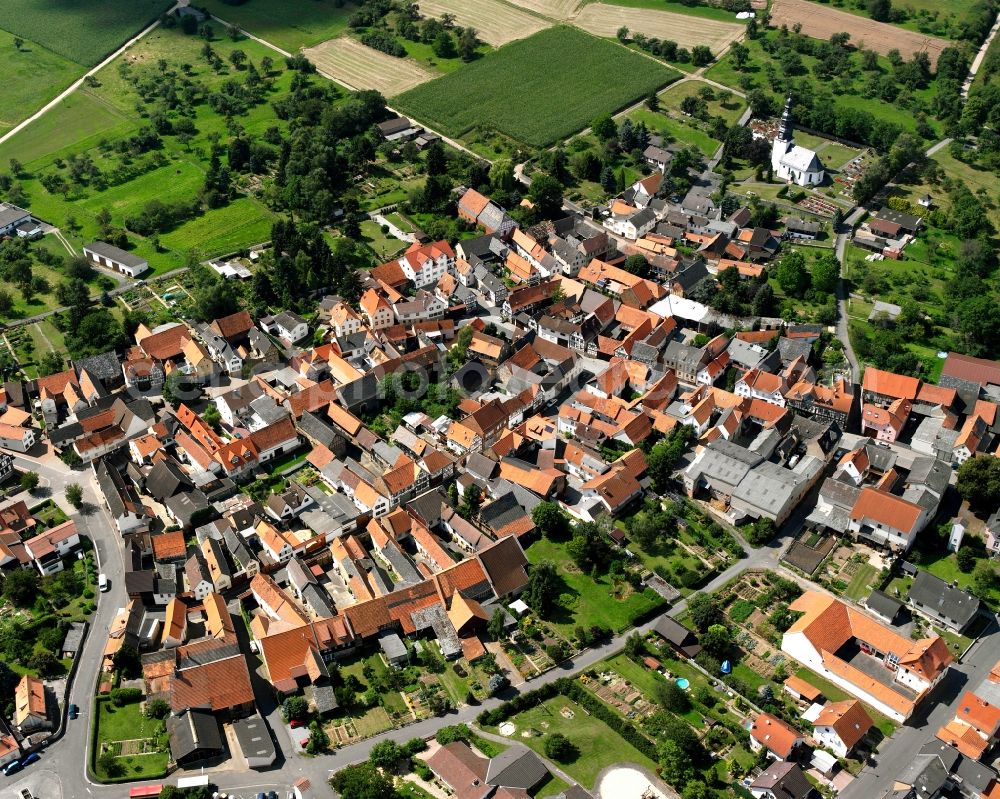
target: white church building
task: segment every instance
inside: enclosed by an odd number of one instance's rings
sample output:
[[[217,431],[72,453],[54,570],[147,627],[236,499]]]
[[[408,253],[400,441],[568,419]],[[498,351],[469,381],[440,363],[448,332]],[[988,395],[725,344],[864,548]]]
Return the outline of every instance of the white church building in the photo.
[[[815,151],[794,144],[791,110],[792,99],[788,96],[780,122],[778,134],[773,142],[771,160],[773,171],[781,179],[789,181],[803,187],[821,185],[825,176],[825,170]]]

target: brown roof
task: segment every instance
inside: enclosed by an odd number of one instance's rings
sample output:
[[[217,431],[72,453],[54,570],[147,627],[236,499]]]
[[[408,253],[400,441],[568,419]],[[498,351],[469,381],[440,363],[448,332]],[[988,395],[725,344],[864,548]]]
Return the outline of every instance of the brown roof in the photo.
[[[245,336],[254,326],[253,319],[247,311],[238,311],[236,313],[217,319],[211,324],[211,328],[220,336],[227,341]]]
[[[41,680],[29,675],[23,675],[15,690],[15,711],[14,718],[15,724],[20,725],[30,716],[45,718],[47,714],[44,684]]]
[[[296,691],[295,678],[307,675],[305,664],[309,655],[317,651],[317,647],[332,649],[351,641],[353,636],[345,617],[339,616],[327,619],[319,619],[312,622],[260,638],[259,644],[262,657],[266,665],[271,682],[281,691]]]
[[[194,707],[209,707],[216,712],[253,704],[254,696],[246,663],[243,654],[238,652],[232,656],[189,668],[177,670],[171,682],[171,708],[175,712]]]
[[[478,557],[497,595],[501,597],[518,591],[526,585],[528,580],[526,568],[528,561],[520,544],[515,535],[508,535],[479,551]]]
[[[291,417],[286,417],[251,434],[247,439],[261,451],[269,449],[280,444],[297,438],[297,433]]]
[[[182,353],[184,345],[192,339],[191,333],[184,324],[178,323],[158,333],[152,333],[136,341],[142,350],[150,357],[160,360],[166,360],[178,357]]]
[[[872,719],[858,700],[850,699],[837,702],[828,702],[823,708],[820,714],[814,722],[814,727],[827,726],[832,727],[846,747],[850,750],[863,737],[874,724]]]
[[[870,519],[906,533],[913,532],[923,510],[921,506],[889,493],[870,487],[863,487],[860,492],[851,511],[851,519],[857,521]]]
[[[822,696],[822,692],[805,680],[794,675],[789,677],[784,681],[784,685],[791,690],[798,694],[804,699],[808,701],[813,702]]]
[[[988,384],[1000,384],[1000,362],[950,352],[945,360],[942,371],[942,376],[947,376],[960,380],[979,384],[984,386]]]
[[[182,558],[186,553],[186,548],[184,535],[182,531],[174,531],[160,534],[151,537],[151,541],[153,550],[154,560],[166,560]]]
[[[441,747],[426,761],[428,765],[453,791],[457,799],[481,799],[487,792],[485,784],[489,761],[475,754],[466,743],[457,741]]]

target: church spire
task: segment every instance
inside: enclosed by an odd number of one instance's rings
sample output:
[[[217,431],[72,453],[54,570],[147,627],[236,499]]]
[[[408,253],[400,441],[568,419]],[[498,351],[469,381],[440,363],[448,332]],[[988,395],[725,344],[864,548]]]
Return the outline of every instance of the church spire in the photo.
[[[788,142],[792,141],[793,131],[793,123],[791,111],[792,105],[792,98],[790,94],[787,97],[783,112],[780,121],[777,139],[781,141]]]

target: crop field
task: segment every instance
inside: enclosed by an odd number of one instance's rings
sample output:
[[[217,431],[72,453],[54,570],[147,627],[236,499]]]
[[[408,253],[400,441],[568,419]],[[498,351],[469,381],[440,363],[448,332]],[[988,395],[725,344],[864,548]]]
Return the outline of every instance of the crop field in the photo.
[[[525,38],[549,26],[550,22],[499,0],[422,0],[419,4],[423,16],[438,17],[445,13],[454,14],[456,25],[466,27],[471,26],[477,30],[480,39],[495,47],[502,45],[515,40]],[[550,4],[542,0],[541,5]],[[551,5],[559,5],[557,1]]]
[[[908,18],[891,22],[891,25],[914,31],[951,39],[960,39],[963,23],[978,0],[948,0],[947,4],[939,0],[906,0],[895,5],[894,10],[900,6]],[[833,5],[845,12],[869,18],[867,8],[861,3],[853,5],[842,0],[834,0]],[[811,0],[811,2],[827,3],[829,0]]]
[[[706,45],[716,54],[745,31],[744,26],[736,24],[683,15],[674,12],[634,8],[598,3],[586,5],[572,23],[593,34],[604,37],[613,37],[623,25],[635,33],[642,33],[647,36],[676,41],[682,47],[691,48],[697,45]]]
[[[368,47],[349,37],[340,37],[305,50],[305,54],[321,72],[355,89],[374,89],[389,97],[408,90],[433,78],[434,74],[413,61],[394,57]]]
[[[241,5],[232,5],[216,0],[199,0],[198,5],[205,7],[213,14],[244,29],[285,50],[295,52],[301,48],[313,46],[339,35],[346,29],[348,19],[355,10],[355,6],[335,0],[251,0]]]
[[[0,29],[0,73],[5,77],[0,84],[0,135],[10,129],[44,105],[83,73],[81,66],[31,41],[25,41],[18,50],[14,45],[14,35]]]
[[[394,103],[415,118],[452,135],[460,137],[476,129],[491,129],[516,140],[533,146],[546,146],[586,127],[596,115],[616,112],[679,78],[677,71],[637,54],[616,43],[605,41],[569,27],[556,27],[498,49],[454,73],[402,94]],[[627,82],[619,78],[628,74]]]
[[[582,0],[510,0],[513,4],[550,18],[562,21],[572,17],[582,4]]]
[[[866,47],[884,55],[893,49],[898,49],[906,59],[916,52],[926,51],[934,66],[942,50],[950,44],[946,40],[882,23],[806,0],[774,0],[771,13],[771,24],[776,27],[783,25],[791,28],[796,24],[801,24],[803,34],[825,40],[835,33],[848,32],[854,45],[863,40]]]
[[[99,2],[88,2],[61,0],[3,0],[0,4],[0,28],[28,40],[37,42],[55,53],[84,66],[95,65],[173,5],[172,0],[103,0]]]

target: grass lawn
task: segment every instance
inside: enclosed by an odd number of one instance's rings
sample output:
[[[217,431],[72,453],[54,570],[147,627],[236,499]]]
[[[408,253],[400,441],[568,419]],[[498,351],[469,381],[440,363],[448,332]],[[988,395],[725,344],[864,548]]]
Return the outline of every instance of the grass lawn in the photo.
[[[570,787],[567,783],[554,775],[550,775],[536,790],[534,796],[538,799],[544,799],[544,797],[557,796],[561,794]]]
[[[0,29],[0,72],[5,76],[0,88],[0,134],[7,131],[53,98],[83,73],[81,66],[32,41],[25,42],[19,49],[14,46],[14,35]]]
[[[227,22],[234,24],[287,51],[294,52],[303,47],[308,47],[338,36],[347,29],[347,21],[357,8],[353,5],[336,0],[256,0],[238,5],[234,5],[218,0],[205,0],[199,4]]]
[[[632,594],[623,600],[612,596],[612,587],[607,577],[600,577],[595,581],[589,575],[580,573],[566,553],[563,544],[541,539],[528,546],[527,553],[530,563],[549,560],[555,563],[564,584],[557,609],[550,621],[564,634],[571,635],[576,625],[588,626],[600,624],[619,632],[633,625],[636,618],[647,615],[664,604],[662,598],[650,589]]]
[[[384,708],[378,706],[370,709],[362,715],[353,719],[354,726],[358,733],[363,738],[370,737],[392,728],[394,725],[387,712]]]
[[[719,100],[718,95],[723,91],[700,80],[688,80],[670,87],[660,93],[659,97],[661,104],[679,112],[681,103],[686,97],[697,96],[701,90],[708,88],[716,95],[715,99],[706,101],[706,107],[707,113],[713,116],[722,116],[728,123],[735,124],[745,109],[746,104],[743,98],[733,95],[724,103]]]
[[[38,520],[44,523],[45,528],[51,528],[60,524],[68,520],[68,516],[58,505],[54,500],[49,499],[31,508],[30,513]]]
[[[500,48],[456,72],[403,93],[394,99],[394,106],[450,135],[463,136],[478,128],[488,128],[530,145],[546,146],[587,126],[596,115],[619,111],[644,96],[676,80],[680,73],[632,52],[615,42],[600,39],[573,28],[558,26]],[[621,74],[629,74],[627,83],[618,79]]]
[[[571,740],[579,750],[579,756],[574,762],[559,764],[564,771],[587,788],[592,788],[599,772],[606,767],[619,762],[632,762],[654,770],[657,765],[647,758],[601,721],[589,715],[577,703],[559,695],[510,719],[517,727],[516,739],[544,756],[545,734],[561,733]],[[525,738],[519,737],[524,730],[534,730],[543,734]],[[568,707],[575,716],[571,719],[564,718],[559,711]]]
[[[116,707],[106,698],[96,700],[97,715],[95,753],[99,750],[100,744],[138,739],[156,739],[160,750],[155,753],[122,757],[117,760],[125,768],[125,775],[136,779],[161,777],[165,772],[169,756],[166,741],[164,721],[146,718],[140,711],[139,703],[128,704],[122,707]],[[95,755],[95,771],[98,778],[105,780],[108,776],[97,763]]]
[[[383,231],[379,225],[372,221],[366,219],[360,223],[362,241],[366,244],[380,262],[387,261],[404,250],[408,245],[404,242]]]
[[[843,593],[846,598],[854,600],[860,599],[869,595],[880,572],[875,567],[868,563],[859,564],[858,570],[849,582],[847,587]]]
[[[703,155],[710,156],[718,149],[721,143],[695,126],[693,121],[685,119],[684,120],[667,116],[663,113],[653,112],[645,108],[638,108],[626,115],[636,123],[644,122],[651,133],[658,134],[683,145],[694,145]]]
[[[803,666],[795,670],[795,675],[812,685],[821,691],[824,697],[831,702],[835,702],[853,698],[851,695]],[[895,723],[866,704],[865,709],[881,732],[887,737],[891,736],[897,727]]]

